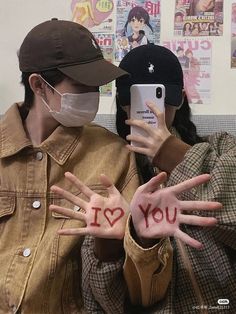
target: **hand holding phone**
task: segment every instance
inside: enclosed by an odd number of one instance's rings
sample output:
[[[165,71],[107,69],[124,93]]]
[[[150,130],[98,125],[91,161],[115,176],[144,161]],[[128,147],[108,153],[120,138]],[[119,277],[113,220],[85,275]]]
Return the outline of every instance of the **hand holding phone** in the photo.
[[[164,85],[160,84],[136,84],[131,86],[130,90],[131,98],[131,108],[130,115],[131,119],[144,120],[148,124],[153,127],[157,127],[158,122],[156,117],[152,111],[147,107],[146,103],[151,102],[155,104],[162,113],[164,111],[165,93],[165,89]],[[137,135],[146,136],[145,131],[135,126],[131,126],[131,135]],[[139,146],[137,145],[139,144],[131,142],[131,145]]]

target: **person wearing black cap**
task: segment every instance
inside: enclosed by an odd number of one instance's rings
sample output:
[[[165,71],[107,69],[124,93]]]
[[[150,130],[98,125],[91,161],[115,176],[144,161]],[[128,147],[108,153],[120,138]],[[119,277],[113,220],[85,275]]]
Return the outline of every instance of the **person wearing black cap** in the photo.
[[[187,193],[182,194],[181,199],[186,201],[201,200],[214,200],[222,203],[223,207],[219,210],[211,212],[207,211],[202,214],[197,210],[196,214],[200,220],[205,216],[211,215],[217,217],[218,223],[209,228],[200,228],[182,223],[180,229],[196,239],[200,240],[203,245],[200,250],[184,244],[182,240],[177,235],[171,236],[171,244],[173,248],[173,269],[170,282],[168,275],[168,265],[163,262],[161,272],[166,272],[166,278],[162,283],[171,282],[161,302],[157,302],[157,293],[164,287],[161,283],[153,288],[153,282],[159,274],[159,269],[155,269],[155,258],[152,254],[154,239],[162,240],[160,227],[155,229],[152,233],[147,233],[147,229],[138,227],[134,214],[138,207],[138,203],[133,200],[131,204],[130,234],[126,233],[125,238],[126,262],[140,274],[150,274],[144,278],[140,277],[136,287],[132,284],[128,285],[130,297],[137,305],[142,303],[136,298],[137,286],[143,287],[142,293],[147,301],[146,305],[152,306],[145,310],[141,306],[135,311],[141,313],[191,313],[195,311],[206,313],[215,307],[217,311],[233,313],[236,305],[235,293],[236,285],[235,267],[236,207],[236,174],[235,170],[236,162],[235,156],[236,138],[224,132],[214,134],[203,140],[197,136],[195,127],[189,118],[190,111],[186,97],[183,93],[183,74],[177,57],[169,50],[161,46],[147,45],[134,49],[126,55],[120,64],[121,68],[129,72],[130,76],[116,79],[117,93],[117,130],[121,137],[138,142],[140,147],[126,145],[130,150],[136,152],[138,164],[143,178],[147,182],[154,173],[153,168],[169,173],[166,184],[170,188],[183,181],[203,173],[209,173],[211,178],[203,187],[193,189]],[[157,83],[164,84],[166,89],[165,114],[161,113],[153,103],[147,103],[148,107],[157,115],[158,124],[157,128],[150,127],[146,122],[135,120],[124,120],[129,117],[130,103],[130,86],[134,84],[148,84]],[[146,136],[135,137],[129,134],[131,125],[139,127],[146,132]],[[142,251],[145,251],[150,264],[143,262]],[[144,248],[141,240],[144,236],[146,240]],[[189,215],[183,215],[185,220],[189,222]],[[163,229],[170,228],[167,221]],[[150,62],[154,71],[149,72]],[[186,136],[189,131],[189,136],[184,139],[182,135]],[[129,272],[125,272],[126,277],[130,276]]]
[[[179,60],[168,48],[156,45],[150,44],[139,47],[125,56],[119,66],[129,72],[131,76],[121,77],[116,80],[117,94],[116,100],[117,104],[116,126],[118,133],[121,137],[130,141],[134,140],[130,134],[130,125],[143,124],[144,128],[148,127],[146,124],[137,120],[124,122],[129,117],[130,105],[130,86],[134,84],[150,84],[159,83],[165,86],[165,121],[167,128],[164,134],[156,134],[157,137],[161,137],[167,139],[172,133],[176,134],[184,140],[187,144],[191,145],[204,141],[198,135],[195,126],[191,120],[191,112],[184,89],[183,72]],[[154,159],[158,151],[159,142],[155,143],[151,139],[149,147],[145,146],[148,144],[145,137],[139,144],[144,145],[144,148],[129,146],[130,149],[138,153],[148,155],[149,158]],[[145,181],[148,181],[153,172],[147,166],[142,174]],[[157,114],[159,118],[164,116],[163,114],[158,112]],[[153,134],[153,128],[149,127],[150,134]],[[153,67],[153,71],[149,70],[151,63]],[[175,157],[178,158],[178,151]],[[156,111],[158,109],[152,108]]]

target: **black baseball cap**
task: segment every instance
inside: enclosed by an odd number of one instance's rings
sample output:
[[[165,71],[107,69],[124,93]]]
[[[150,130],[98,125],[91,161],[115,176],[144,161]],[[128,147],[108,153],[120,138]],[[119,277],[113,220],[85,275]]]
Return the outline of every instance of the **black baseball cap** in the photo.
[[[182,68],[178,59],[170,50],[162,46],[151,44],[146,44],[133,49],[121,60],[119,67],[128,72],[130,76],[121,77],[116,80],[117,94],[120,105],[130,105],[130,87],[134,84],[164,84],[166,91],[165,104],[179,107],[182,103],[183,96],[182,92],[184,85]]]
[[[122,69],[117,67],[104,59],[102,52],[91,32],[80,24],[71,21],[59,20],[53,17],[53,19],[42,23],[33,28],[26,36],[19,50],[19,67],[22,72],[40,72],[52,69],[57,69],[69,77],[85,85],[92,86],[101,86],[123,75],[128,74]]]

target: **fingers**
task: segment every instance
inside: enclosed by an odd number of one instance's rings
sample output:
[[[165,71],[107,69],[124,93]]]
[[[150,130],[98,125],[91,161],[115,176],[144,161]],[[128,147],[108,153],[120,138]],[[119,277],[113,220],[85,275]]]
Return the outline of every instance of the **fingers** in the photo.
[[[89,233],[88,228],[86,227],[82,228],[74,228],[64,229],[60,229],[56,232],[60,235],[72,236],[73,235],[81,235],[79,236],[88,235]]]
[[[66,208],[55,205],[50,205],[49,208],[50,210],[59,214],[61,214],[69,218],[71,218],[79,220],[86,221],[86,215],[82,213]]]
[[[158,120],[158,126],[161,128],[166,127],[165,118],[165,113],[160,111],[158,107],[152,102],[146,102],[147,107],[152,111],[157,118]]]
[[[148,148],[139,147],[131,145],[126,145],[127,148],[131,151],[142,154],[148,156],[150,156],[151,158],[150,151]]]
[[[204,174],[200,175],[185,181],[178,184],[169,188],[177,195],[185,191],[187,191],[191,189],[209,181],[210,179],[210,175],[208,174]]]
[[[110,196],[113,195],[120,195],[120,193],[116,188],[110,178],[104,174],[101,174],[100,177],[100,181],[103,185],[104,186],[106,187]]]
[[[146,183],[139,187],[139,191],[140,190],[145,193],[155,192],[158,188],[159,190],[160,185],[164,183],[165,182],[167,178],[167,174],[165,172],[161,172],[156,176],[151,179]]]
[[[75,176],[71,173],[70,172],[66,172],[65,175],[66,178],[77,187],[79,191],[80,191],[86,196],[89,198],[94,194],[96,194],[88,187]]]
[[[222,208],[222,204],[218,202],[206,201],[179,201],[181,211],[182,210],[218,210]]]
[[[129,141],[136,142],[145,147],[147,146],[147,136],[143,137],[145,136],[136,135],[132,135],[130,133],[127,137],[126,135],[126,139]]]
[[[60,235],[70,236],[77,235],[83,236],[88,235],[92,235],[96,237],[111,239],[118,239],[122,240],[124,237],[124,232],[114,233],[109,230],[101,230],[103,231],[97,230],[93,230],[92,232],[92,229],[87,227],[82,227],[84,228],[76,228],[60,229],[56,232]]]
[[[128,119],[130,120],[126,120],[125,122],[127,125],[134,126],[138,127],[145,131],[149,134],[152,134],[153,130],[153,127],[152,127],[145,122],[146,121],[135,119]]]
[[[75,205],[76,205],[84,209],[86,209],[87,202],[67,191],[63,189],[58,187],[59,186],[53,186],[49,189],[53,192],[59,195],[63,198],[67,200]]]
[[[179,222],[184,224],[200,226],[206,227],[211,226],[213,226],[217,224],[217,219],[213,217],[203,217],[191,215],[184,215],[180,214],[179,217]]]
[[[202,243],[194,239],[187,234],[182,231],[179,229],[178,228],[174,235],[177,238],[181,240],[185,243],[194,248],[199,249],[203,248],[203,247]]]
[[[100,177],[100,181],[103,185],[104,186],[107,188],[109,188],[113,186],[114,186],[113,183],[109,177],[104,174],[101,174]]]

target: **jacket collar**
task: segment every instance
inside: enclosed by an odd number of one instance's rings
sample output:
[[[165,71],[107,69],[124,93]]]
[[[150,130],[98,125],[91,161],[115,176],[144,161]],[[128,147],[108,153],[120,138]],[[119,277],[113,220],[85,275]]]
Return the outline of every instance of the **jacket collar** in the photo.
[[[15,103],[5,114],[0,122],[0,135],[1,139],[0,146],[0,158],[11,156],[16,154],[26,147],[33,147],[33,146],[30,140],[27,136],[23,126],[22,119],[19,110],[19,104]],[[60,125],[38,148],[48,153],[58,164],[63,165],[69,157],[77,145],[81,136],[83,128],[67,128]]]

